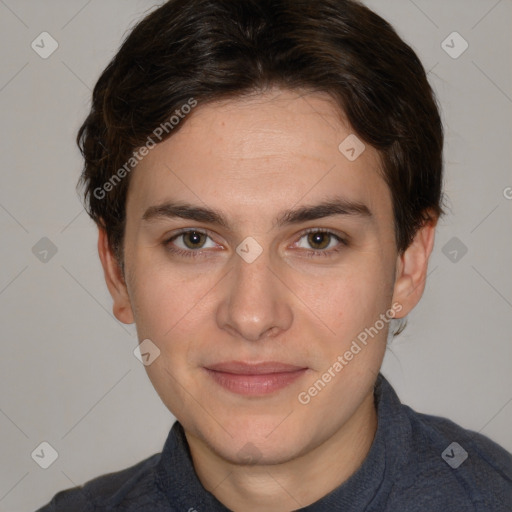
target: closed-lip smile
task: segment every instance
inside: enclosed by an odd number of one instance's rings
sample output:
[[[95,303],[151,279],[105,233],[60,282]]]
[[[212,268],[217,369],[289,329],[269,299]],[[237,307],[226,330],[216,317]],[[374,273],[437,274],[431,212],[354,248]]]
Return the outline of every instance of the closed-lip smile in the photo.
[[[308,368],[274,361],[270,361],[253,363],[238,361],[230,361],[208,365],[205,369],[212,379],[218,384],[229,391],[242,395],[250,395],[254,396],[270,394],[286,387],[304,374]]]

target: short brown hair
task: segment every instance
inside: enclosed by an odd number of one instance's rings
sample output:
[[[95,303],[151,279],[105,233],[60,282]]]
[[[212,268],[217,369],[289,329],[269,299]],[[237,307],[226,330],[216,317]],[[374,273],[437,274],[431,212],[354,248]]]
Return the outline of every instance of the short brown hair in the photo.
[[[173,113],[192,98],[200,104],[261,92],[273,86],[296,90],[328,93],[345,115],[357,136],[377,150],[381,156],[383,174],[392,194],[397,248],[401,253],[407,248],[421,224],[442,215],[443,129],[435,98],[423,67],[415,53],[385,20],[358,2],[349,0],[170,0],[141,20],[130,33],[95,85],[90,113],[79,130],[77,141],[86,163],[78,184],[85,186],[85,208],[94,221],[106,230],[109,243],[124,271],[123,244],[126,214],[125,208],[130,175],[128,171],[112,186],[104,186],[133,156],[135,150],[145,144],[157,126],[167,122]],[[186,121],[186,117],[171,130],[163,138],[171,137]]]

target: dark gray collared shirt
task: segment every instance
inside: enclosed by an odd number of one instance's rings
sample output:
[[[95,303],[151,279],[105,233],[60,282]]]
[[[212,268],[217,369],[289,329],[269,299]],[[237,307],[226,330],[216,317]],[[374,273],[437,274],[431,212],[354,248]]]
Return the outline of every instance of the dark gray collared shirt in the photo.
[[[395,392],[386,379],[380,373],[375,388],[375,395],[378,417],[377,432],[370,450],[362,465],[348,480],[318,501],[303,508],[297,505],[297,510],[308,512],[330,512],[335,511],[358,512],[512,512],[512,455],[486,437],[463,428],[444,418],[420,414],[400,402]],[[109,511],[136,512],[223,512],[230,511],[202,486],[195,472],[182,426],[176,421],[170,431],[162,452],[122,471],[101,476],[80,487],[58,493],[49,504],[37,512],[105,512]]]

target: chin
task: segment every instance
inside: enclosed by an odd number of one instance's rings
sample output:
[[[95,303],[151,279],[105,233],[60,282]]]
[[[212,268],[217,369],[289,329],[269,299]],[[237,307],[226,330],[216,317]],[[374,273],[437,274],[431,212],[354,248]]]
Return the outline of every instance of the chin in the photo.
[[[281,438],[276,438],[271,441],[265,438],[265,442],[254,442],[248,439],[243,439],[239,440],[240,448],[237,450],[233,450],[233,445],[219,448],[224,448],[220,454],[231,463],[241,465],[273,465],[285,463],[299,456],[305,448],[301,444],[299,440],[291,439],[286,435],[286,442]]]
[[[201,436],[208,446],[220,456],[233,464],[256,465],[271,465],[286,462],[296,457],[306,450],[311,441],[310,436],[302,424],[301,428],[291,421],[292,413],[289,418],[284,415],[278,418],[265,418],[250,416],[239,418],[232,418],[223,424],[231,436],[223,431],[220,436],[214,435],[209,437],[208,432],[204,432]]]

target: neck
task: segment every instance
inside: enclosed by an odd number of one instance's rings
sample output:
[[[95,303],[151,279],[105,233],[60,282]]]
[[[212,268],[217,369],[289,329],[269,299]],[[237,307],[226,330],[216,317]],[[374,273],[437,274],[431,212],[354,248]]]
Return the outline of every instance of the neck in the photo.
[[[264,510],[270,512],[280,512],[297,509],[314,503],[339,486],[354,474],[364,461],[371,447],[377,427],[377,417],[372,389],[353,416],[329,438],[308,452],[293,459],[280,464],[243,466],[226,460],[211,450],[209,446],[198,438],[186,432],[195,470],[202,485],[222,503],[232,511],[254,512]],[[219,475],[227,475],[219,484]]]

